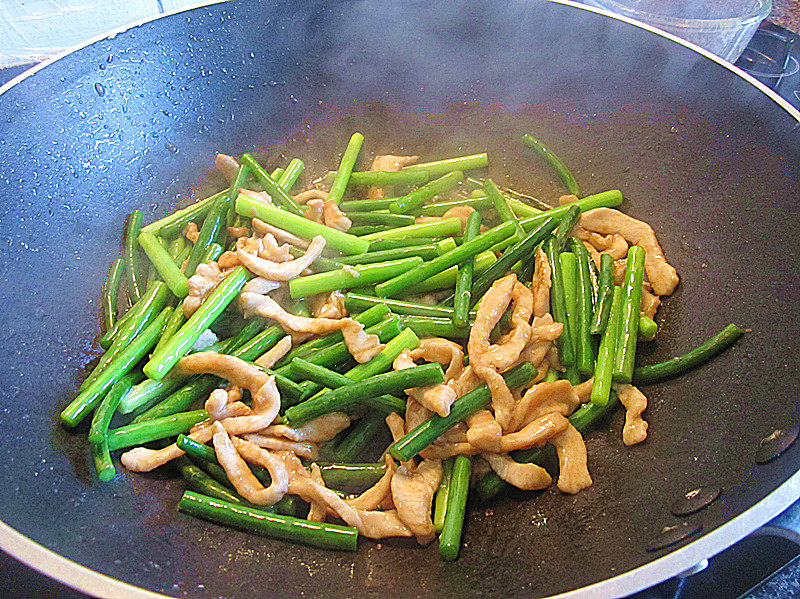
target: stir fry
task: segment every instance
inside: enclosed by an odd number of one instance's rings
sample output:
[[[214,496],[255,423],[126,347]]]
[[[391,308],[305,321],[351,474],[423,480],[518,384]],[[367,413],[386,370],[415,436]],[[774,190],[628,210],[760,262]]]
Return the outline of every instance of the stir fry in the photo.
[[[103,296],[105,332],[99,342],[105,352],[60,418],[72,428],[91,416],[88,439],[99,479],[107,482],[117,474],[112,451],[127,470],[144,473],[171,463],[189,486],[178,507],[186,513],[272,537],[333,549],[356,549],[357,538],[413,537],[424,546],[438,537],[442,557],[450,561],[459,555],[468,496],[488,501],[509,485],[527,491],[555,486],[570,495],[593,484],[583,434],[621,403],[626,415],[620,441],[629,446],[645,441],[647,398],[638,386],[674,376],[711,358],[744,334],[735,324],[690,353],[660,364],[635,367],[637,345],[655,338],[657,307],[680,283],[651,226],[616,209],[623,197],[617,189],[583,197],[574,176],[548,148],[527,134],[521,140],[554,167],[568,191],[554,208],[482,176],[490,160],[486,153],[422,163],[418,156],[378,155],[368,171],[356,171],[365,138],[356,132],[336,169],[298,191],[294,189],[305,165],[298,158],[268,173],[253,155],[215,157],[215,167],[229,180],[229,188],[143,227],[139,210],[128,219],[121,257],[114,262]]]

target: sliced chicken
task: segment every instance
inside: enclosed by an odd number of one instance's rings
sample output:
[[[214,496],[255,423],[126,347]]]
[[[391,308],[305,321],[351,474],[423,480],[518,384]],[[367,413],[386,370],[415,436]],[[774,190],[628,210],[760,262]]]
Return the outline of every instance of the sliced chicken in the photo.
[[[185,238],[192,243],[196,243],[199,237],[199,232],[198,225],[192,221],[187,223],[182,232]]]
[[[195,273],[188,280],[189,293],[184,299],[182,303],[184,314],[188,317],[194,313],[225,277],[227,273],[222,271],[217,263],[213,262],[202,263],[197,266]]]
[[[347,414],[340,412],[332,412],[318,417],[296,428],[281,424],[271,426],[260,432],[268,436],[279,437],[298,442],[322,443],[331,439],[350,425],[351,421]]]
[[[378,508],[387,496],[391,497],[391,482],[397,467],[393,459],[388,454],[385,456],[386,470],[384,474],[373,486],[354,498],[345,500],[351,507],[366,510],[374,510]]]
[[[307,201],[304,213],[305,218],[312,221],[320,224],[324,224],[324,200],[314,198]]]
[[[252,503],[259,505],[272,505],[281,499],[288,490],[288,476],[283,461],[270,453],[246,442],[232,440],[225,428],[220,422],[215,422],[213,426],[213,439],[214,447],[217,458],[237,492],[243,497]],[[247,465],[240,452],[244,453],[249,461],[267,468],[270,474],[271,480],[269,487],[264,488]]]
[[[501,452],[501,441],[503,433],[502,427],[496,420],[494,415],[488,410],[480,410],[467,418],[468,429],[466,433],[466,441],[471,445],[483,451],[493,452],[497,453]]]
[[[286,243],[299,248],[306,249],[309,247],[310,243],[309,241],[296,236],[282,229],[280,229],[256,218],[252,218],[252,223],[253,229],[257,232],[263,235],[272,234],[276,240]]]
[[[509,455],[505,454],[483,453],[482,456],[485,459],[500,478],[518,488],[525,490],[537,490],[546,488],[551,484],[552,479],[548,473],[541,467],[532,463],[519,463],[513,460]]]
[[[586,446],[580,433],[573,425],[568,423],[565,430],[551,438],[550,441],[556,449],[559,462],[559,469],[558,488],[563,492],[573,494],[591,485],[592,480],[588,470]]]
[[[617,210],[609,208],[597,208],[583,213],[580,218],[580,225],[585,229],[605,235],[621,234],[628,243],[641,246],[645,251],[645,269],[649,281],[656,295],[670,295],[680,281],[676,271],[666,260],[652,228],[647,223],[633,218]]]
[[[377,336],[365,333],[362,324],[350,318],[335,319],[319,318],[309,318],[290,314],[281,307],[279,303],[269,296],[246,292],[242,292],[239,297],[241,308],[245,315],[257,314],[266,318],[271,318],[278,322],[287,332],[320,334],[338,330],[342,332],[345,344],[353,357],[360,363],[368,361],[383,350],[385,345],[381,344]]]
[[[262,258],[258,255],[244,250],[237,241],[237,255],[241,263],[249,270],[259,276],[272,281],[288,281],[298,276],[320,256],[325,246],[325,239],[321,236],[315,236],[304,255],[289,261],[279,262]]]
[[[384,155],[379,155],[374,158],[370,169],[372,171],[383,171],[396,172],[400,170],[404,167],[415,163],[420,158],[417,156],[406,156]],[[386,198],[384,189],[372,186],[368,190],[367,197],[371,199]]]
[[[580,399],[568,380],[558,380],[556,381],[539,383],[530,388],[524,395],[521,401],[515,406],[509,430],[519,430],[537,418],[545,414],[556,412],[564,416],[569,416],[581,403]]]
[[[431,517],[431,508],[434,495],[439,486],[443,472],[440,460],[430,460],[424,459],[414,472],[401,465],[393,475],[391,481],[391,489],[393,501],[397,511],[397,515],[406,527],[413,532],[420,544],[425,545],[433,540],[435,531]]]
[[[625,424],[623,430],[623,441],[625,445],[630,446],[644,441],[647,435],[648,424],[641,416],[647,406],[647,397],[636,387],[629,384],[614,384],[613,386],[626,410]]]
[[[219,153],[215,158],[215,167],[225,178],[229,183],[233,183],[238,173],[239,166],[240,166],[237,160],[231,156]]]
[[[476,374],[487,383],[492,395],[492,405],[497,422],[505,429],[510,422],[515,400],[500,373],[506,370],[520,358],[521,353],[530,339],[531,329],[529,321],[533,311],[533,296],[530,290],[518,281],[515,274],[511,274],[496,281],[481,299],[474,323],[468,341],[468,352],[470,356],[470,365]],[[514,307],[511,318],[511,330],[499,340],[498,344],[491,344],[489,339],[492,331],[504,313],[512,303]]]
[[[263,434],[259,432],[255,432],[241,435],[243,439],[259,447],[273,451],[287,451],[292,452],[296,455],[307,459],[314,460],[318,458],[319,454],[319,449],[317,444],[309,442],[297,442],[284,439]]]
[[[567,428],[569,421],[563,416],[555,411],[536,418],[517,432],[505,435],[501,438],[500,449],[501,452],[507,452],[520,449],[527,449],[536,446],[544,445],[544,443]]]
[[[319,200],[324,201],[328,199],[328,192],[317,189],[310,189],[301,192],[292,197],[297,204],[302,205],[307,204],[311,200]]]
[[[462,231],[466,229],[467,220],[470,214],[476,211],[472,206],[457,206],[447,210],[442,216],[443,219],[455,217],[459,218],[461,222]]]
[[[324,224],[329,227],[341,231],[348,231],[352,225],[352,221],[347,216],[338,206],[333,200],[326,200],[323,205],[323,212]]]
[[[255,363],[265,369],[270,369],[292,349],[292,337],[288,335],[279,340],[277,344],[265,352],[255,360]]]
[[[545,252],[540,248],[536,251],[534,272],[531,289],[533,294],[533,314],[537,317],[544,317],[550,310],[551,268]]]

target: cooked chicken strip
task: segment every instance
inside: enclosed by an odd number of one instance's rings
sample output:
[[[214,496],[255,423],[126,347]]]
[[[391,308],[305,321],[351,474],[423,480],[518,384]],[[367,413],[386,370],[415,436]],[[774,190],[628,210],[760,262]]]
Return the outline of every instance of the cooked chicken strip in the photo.
[[[549,439],[566,429],[569,422],[566,418],[557,412],[552,412],[539,417],[533,420],[519,431],[511,434],[505,435],[501,438],[501,452],[506,452],[521,449],[526,449],[531,447],[543,445]]]
[[[319,449],[316,444],[308,442],[296,442],[270,436],[259,433],[250,433],[242,435],[242,438],[255,445],[273,451],[290,451],[299,456],[307,459],[314,460],[318,458],[319,454]]]
[[[573,494],[591,485],[593,481],[588,471],[586,446],[581,435],[573,425],[568,423],[565,430],[551,438],[550,442],[556,447],[559,463],[559,469],[558,488],[563,492]]]
[[[569,416],[581,402],[572,385],[566,380],[559,380],[550,382],[542,382],[535,385],[526,392],[520,402],[515,406],[509,429],[514,431],[519,430],[538,417],[551,412],[557,412],[564,416]]]
[[[264,295],[281,288],[281,282],[269,280],[261,277],[256,277],[245,283],[242,289],[242,292],[250,292]]]
[[[309,220],[320,224],[324,224],[324,201],[320,199],[309,199],[304,210],[304,217]]]
[[[215,158],[215,167],[225,178],[229,183],[233,183],[236,178],[238,171],[240,165],[236,159],[231,156],[219,153]]]
[[[370,169],[372,171],[385,171],[396,172],[400,170],[404,167],[415,163],[420,158],[417,156],[406,156],[384,155],[379,155],[374,158]],[[370,199],[385,198],[385,190],[377,187],[371,186],[368,190],[367,197]]]
[[[476,374],[487,383],[492,395],[492,404],[497,422],[505,429],[510,422],[514,399],[508,387],[500,374],[518,360],[522,351],[530,340],[531,328],[529,323],[533,308],[533,297],[531,291],[517,280],[516,275],[512,274],[495,281],[481,300],[468,341],[468,352],[470,356],[470,365]],[[502,337],[497,344],[491,344],[489,338],[492,331],[503,314],[513,302],[514,308],[511,318],[512,327],[510,332]]]
[[[431,517],[431,508],[433,497],[440,484],[443,470],[440,460],[428,460],[424,459],[414,472],[401,465],[393,475],[391,481],[391,492],[398,516],[405,526],[413,532],[420,544],[425,545],[433,540],[435,531]]]
[[[270,486],[265,488],[252,473],[245,461],[239,454],[236,447],[224,427],[219,421],[213,424],[213,439],[214,447],[217,458],[237,492],[250,502],[259,505],[272,505],[281,499],[288,489],[288,479],[283,461],[266,451],[241,448],[251,456],[251,460],[258,459],[260,465],[268,468],[271,478]]]
[[[182,232],[182,233],[186,239],[194,244],[196,243],[199,237],[199,232],[198,225],[192,221],[187,223]]]
[[[542,317],[550,311],[551,268],[545,252],[539,247],[535,255],[535,263],[534,272],[531,289],[533,294],[533,314],[537,317]]]
[[[461,220],[462,231],[466,229],[466,224],[470,214],[476,211],[472,206],[457,206],[447,210],[441,217],[443,219],[456,217]]]
[[[352,225],[352,221],[347,216],[338,206],[333,200],[326,200],[323,205],[323,210],[324,224],[327,226],[340,231],[348,231]]]
[[[630,446],[644,441],[647,435],[648,423],[640,416],[647,407],[647,397],[636,387],[629,384],[613,384],[612,386],[617,393],[621,403],[625,406],[626,410],[625,424],[623,430],[623,441],[625,445]]]
[[[405,389],[407,395],[415,400],[425,408],[442,416],[447,416],[450,411],[450,407],[457,397],[456,392],[450,387],[443,383],[429,386]],[[415,365],[412,355],[412,350],[406,349],[401,352],[393,362],[393,370],[400,370],[414,367]],[[418,355],[426,352],[418,352]],[[432,349],[428,351],[436,351]]]
[[[311,200],[317,199],[323,201],[323,202],[328,199],[328,192],[322,190],[314,189],[310,189],[301,192],[293,196],[294,201],[300,205],[307,204]]]
[[[368,361],[383,350],[385,345],[381,344],[377,335],[366,334],[362,324],[350,318],[335,319],[317,318],[310,318],[293,315],[287,312],[271,297],[254,293],[242,292],[239,297],[240,305],[245,315],[258,314],[264,317],[274,319],[288,332],[321,334],[337,330],[342,332],[345,344],[353,357],[361,363]]]
[[[467,418],[468,429],[466,433],[466,439],[469,444],[484,451],[499,453],[501,450],[501,441],[503,430],[501,426],[496,420],[493,414],[488,410],[484,409],[477,412]]]
[[[308,514],[307,514],[306,519],[313,522],[324,522],[328,511],[327,505],[319,502],[311,502]],[[312,462],[310,469],[311,478],[317,483],[324,486],[324,481],[318,464]]]
[[[255,360],[254,363],[266,369],[270,369],[292,349],[292,340],[291,336],[287,335],[278,341],[278,343]]]
[[[580,218],[580,225],[585,229],[606,235],[617,233],[621,234],[629,243],[641,246],[645,251],[645,269],[649,281],[657,295],[670,295],[679,282],[676,270],[667,262],[653,230],[647,223],[633,218],[617,210],[609,208],[597,208],[583,213]]]
[[[532,463],[518,463],[506,454],[483,453],[482,456],[485,459],[500,478],[518,488],[525,490],[537,490],[546,488],[551,484],[552,479],[548,473],[541,467]]]
[[[387,454],[385,457],[386,471],[382,477],[371,487],[355,498],[344,500],[352,507],[365,510],[374,510],[378,508],[386,497],[391,495],[391,482],[397,467],[393,459]]]
[[[298,248],[307,249],[310,245],[309,241],[296,236],[284,230],[273,226],[257,218],[253,218],[252,223],[253,229],[257,232],[263,235],[270,233],[279,241],[287,243]]]
[[[228,392],[223,389],[216,389],[211,392],[209,398],[205,401],[204,407],[212,421],[220,420],[233,417],[249,415],[252,411],[248,406],[239,401],[232,401]]]
[[[463,351],[460,345],[447,339],[436,337],[421,339],[419,346],[410,351],[410,356],[413,360],[422,359],[431,362],[435,362],[447,367],[445,374],[445,379],[451,379],[459,375],[463,367],[463,360],[464,356]]]
[[[335,290],[327,294],[318,294],[314,296],[314,304],[312,308],[312,315],[316,318],[325,318],[340,319],[348,316],[348,311],[345,306],[344,295],[339,290]]]
[[[261,258],[257,255],[245,251],[237,245],[237,256],[243,265],[252,272],[263,278],[275,281],[288,281],[298,276],[320,256],[325,246],[325,239],[321,236],[315,236],[304,255],[298,258],[284,262],[276,262]]]
[[[277,415],[280,405],[280,398],[273,375],[268,375],[256,367],[235,357],[209,352],[201,352],[181,358],[176,368],[183,362],[184,369],[178,370],[186,375],[192,374],[209,373],[225,378],[240,386],[250,389],[253,402],[251,414],[229,418],[219,421],[230,435],[246,434],[263,429],[270,425]],[[129,469],[135,471],[149,471],[185,453],[173,444],[161,450],[153,450],[143,447],[133,448],[121,456],[122,463]],[[212,439],[211,420],[202,423],[187,436],[198,442],[206,443]]]
[[[641,299],[640,310],[641,314],[652,319],[654,318],[657,310],[661,303],[660,299],[655,295],[650,292],[649,286],[645,283],[643,287]]]
[[[266,436],[279,437],[298,442],[304,442],[321,443],[331,439],[350,425],[351,421],[347,414],[340,412],[332,412],[318,417],[296,428],[281,424],[271,426],[259,432]]]
[[[189,293],[183,300],[182,305],[184,313],[187,317],[192,315],[202,304],[205,300],[226,276],[226,272],[221,271],[217,263],[213,262],[202,263],[197,266],[195,273],[188,280]]]

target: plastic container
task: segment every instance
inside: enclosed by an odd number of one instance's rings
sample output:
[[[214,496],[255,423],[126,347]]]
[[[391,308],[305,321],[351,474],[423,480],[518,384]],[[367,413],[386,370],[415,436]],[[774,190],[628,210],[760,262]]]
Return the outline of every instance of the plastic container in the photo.
[[[586,4],[597,7],[644,22],[698,45],[731,62],[736,61],[751,39],[762,20],[768,15],[772,8],[772,0],[583,0]]]

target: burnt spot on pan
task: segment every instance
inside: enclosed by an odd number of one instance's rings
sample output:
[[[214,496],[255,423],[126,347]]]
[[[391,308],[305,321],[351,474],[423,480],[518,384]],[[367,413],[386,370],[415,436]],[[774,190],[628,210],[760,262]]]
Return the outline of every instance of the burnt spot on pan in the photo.
[[[684,521],[672,526],[665,526],[656,537],[649,542],[645,547],[646,551],[652,552],[672,546],[698,533],[702,530],[702,526],[698,524],[694,524]]]
[[[673,515],[680,517],[687,516],[697,512],[707,507],[717,499],[721,493],[722,489],[718,487],[710,486],[701,486],[686,492],[677,500],[672,505],[670,510]]]
[[[766,464],[777,458],[789,448],[796,440],[800,431],[800,424],[795,421],[789,427],[775,430],[761,440],[755,456],[755,460],[757,464]]]

